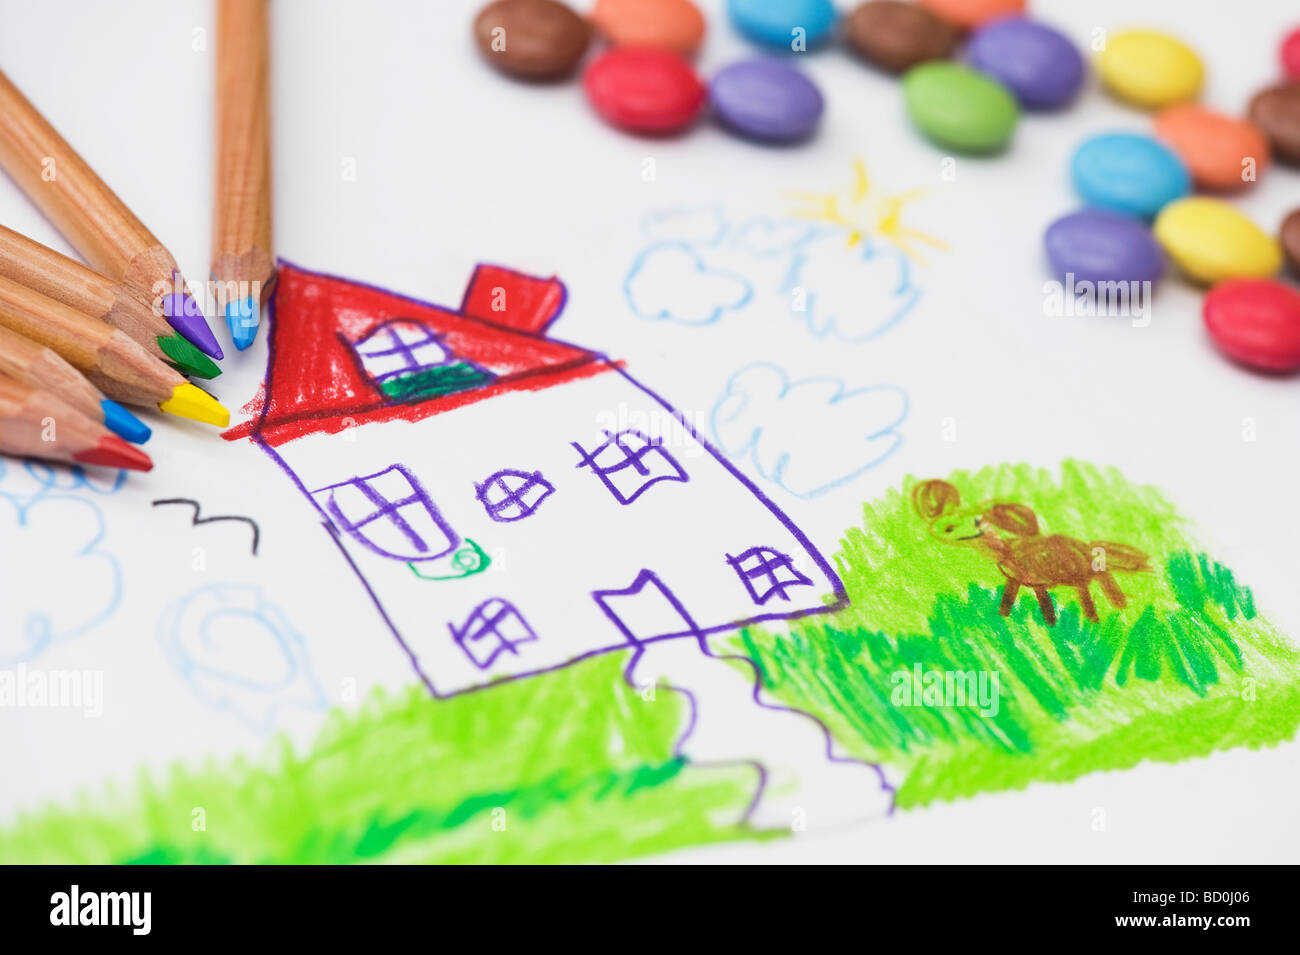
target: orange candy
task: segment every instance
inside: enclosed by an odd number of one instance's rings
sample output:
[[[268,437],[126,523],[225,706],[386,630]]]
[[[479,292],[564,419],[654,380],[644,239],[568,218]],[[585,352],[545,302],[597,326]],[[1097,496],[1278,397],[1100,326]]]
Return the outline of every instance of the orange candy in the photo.
[[[960,27],[968,29],[978,26],[994,18],[1022,14],[1025,8],[1025,0],[919,0],[920,4],[941,18]]]
[[[1194,104],[1180,104],[1164,108],[1154,119],[1154,133],[1175,151],[1187,166],[1196,185],[1210,190],[1235,190],[1244,188],[1262,173],[1270,161],[1270,149],[1267,139],[1259,128],[1249,120],[1230,117]]]
[[[608,41],[617,46],[645,47],[668,50],[686,56],[692,55],[701,44],[705,31],[705,20],[692,0],[597,0],[590,18],[595,27]]]

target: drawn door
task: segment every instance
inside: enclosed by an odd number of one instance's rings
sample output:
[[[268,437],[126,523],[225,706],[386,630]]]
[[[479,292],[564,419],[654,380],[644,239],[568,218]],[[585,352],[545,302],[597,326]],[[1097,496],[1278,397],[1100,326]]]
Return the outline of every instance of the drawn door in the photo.
[[[639,644],[652,640],[672,637],[699,636],[699,627],[681,602],[666,584],[652,571],[643,568],[628,588],[594,591],[592,596],[605,614],[631,644]]]

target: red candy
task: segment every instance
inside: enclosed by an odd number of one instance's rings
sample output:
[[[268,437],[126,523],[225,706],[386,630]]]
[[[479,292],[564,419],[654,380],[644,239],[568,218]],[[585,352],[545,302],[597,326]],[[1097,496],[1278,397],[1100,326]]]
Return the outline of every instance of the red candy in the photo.
[[[1280,55],[1283,69],[1287,77],[1294,80],[1300,80],[1300,26],[1290,32],[1284,39],[1281,46]]]
[[[706,101],[706,88],[689,63],[678,54],[659,49],[618,47],[601,54],[585,71],[582,84],[593,109],[611,124],[641,133],[671,133],[687,127],[698,117]]]
[[[1271,372],[1288,372],[1300,370],[1300,291],[1282,282],[1271,279],[1240,279],[1225,281],[1215,286],[1204,299],[1203,310],[1205,326],[1216,345],[1224,354],[1250,367]]]

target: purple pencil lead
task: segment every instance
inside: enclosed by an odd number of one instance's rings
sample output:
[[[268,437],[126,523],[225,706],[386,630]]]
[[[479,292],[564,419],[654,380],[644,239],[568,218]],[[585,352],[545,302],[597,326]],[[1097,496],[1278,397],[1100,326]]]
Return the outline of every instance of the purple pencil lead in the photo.
[[[182,336],[207,355],[215,359],[222,359],[225,355],[208,324],[197,302],[186,292],[166,294],[162,301],[163,314],[170,325]]]

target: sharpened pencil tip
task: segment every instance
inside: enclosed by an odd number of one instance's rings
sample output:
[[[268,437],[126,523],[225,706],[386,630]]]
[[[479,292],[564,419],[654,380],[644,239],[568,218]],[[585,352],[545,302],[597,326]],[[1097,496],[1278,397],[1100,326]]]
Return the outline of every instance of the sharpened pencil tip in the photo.
[[[246,349],[254,342],[260,321],[260,305],[257,299],[250,296],[241,300],[228,302],[225,307],[225,317],[236,347],[241,351]]]
[[[147,441],[151,435],[151,429],[129,411],[115,402],[105,398],[100,404],[104,414],[105,425],[108,429],[126,440],[136,444],[141,444]]]
[[[184,375],[206,379],[215,378],[221,374],[221,369],[214,361],[180,335],[164,336],[158,335],[157,343],[170,362]]]
[[[162,304],[164,317],[177,331],[205,354],[217,360],[224,358],[224,353],[208,325],[198,304],[187,292],[165,294]]]
[[[145,452],[127,443],[115,434],[102,436],[95,447],[79,452],[73,457],[81,463],[149,472],[154,464]]]
[[[192,383],[186,382],[176,386],[170,399],[159,404],[160,410],[168,413],[224,428],[229,424],[229,411],[220,404],[215,398]]]

